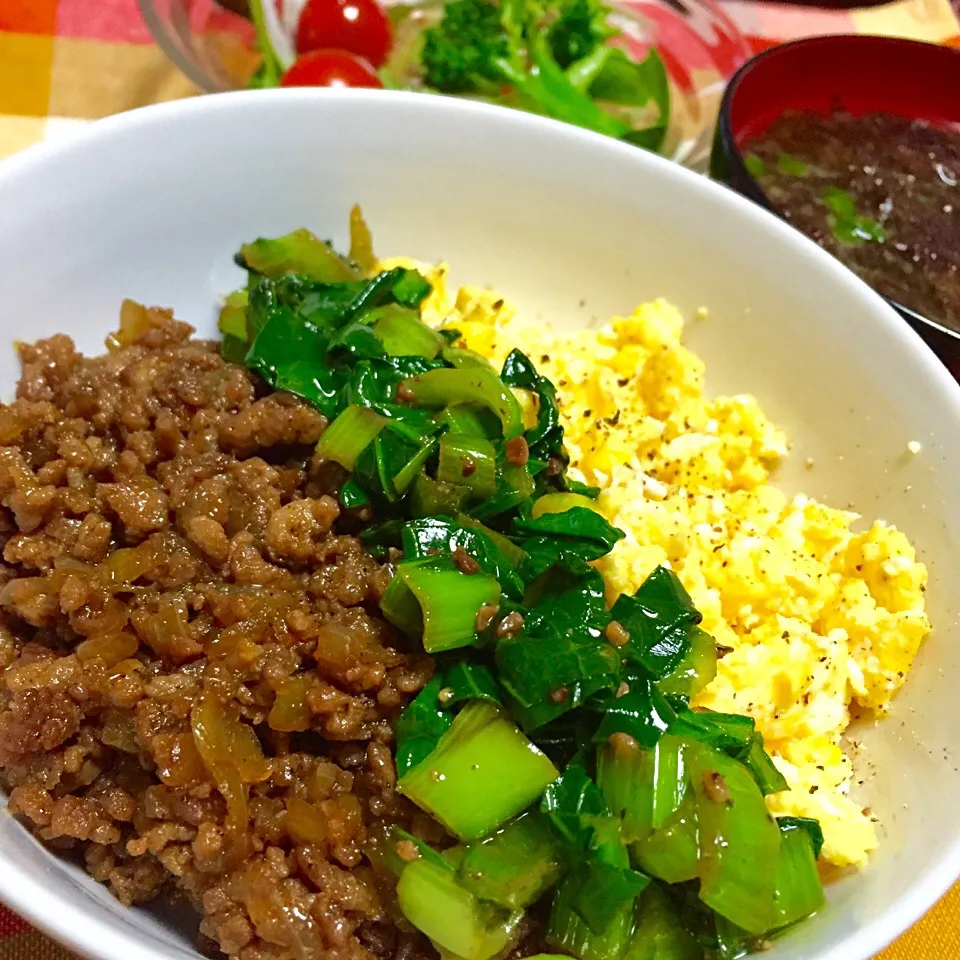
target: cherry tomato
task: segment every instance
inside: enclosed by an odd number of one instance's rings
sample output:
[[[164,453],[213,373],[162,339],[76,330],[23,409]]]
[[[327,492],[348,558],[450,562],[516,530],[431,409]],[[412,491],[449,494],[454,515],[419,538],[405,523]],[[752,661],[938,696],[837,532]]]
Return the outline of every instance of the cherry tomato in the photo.
[[[281,85],[285,87],[309,86],[322,87],[382,87],[382,83],[370,63],[360,57],[346,51],[337,49],[321,49],[301,55],[283,75]]]
[[[296,41],[298,53],[303,54],[314,50],[335,48],[344,50],[366,58],[374,67],[381,67],[385,60],[391,45],[390,25],[388,19],[375,0],[308,0],[299,17]]]

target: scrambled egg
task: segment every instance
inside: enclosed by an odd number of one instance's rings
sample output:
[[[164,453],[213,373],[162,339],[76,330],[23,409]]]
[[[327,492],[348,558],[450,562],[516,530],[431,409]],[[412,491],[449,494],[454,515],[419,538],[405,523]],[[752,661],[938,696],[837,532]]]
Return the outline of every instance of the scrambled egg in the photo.
[[[837,866],[862,865],[877,842],[873,817],[848,796],[853,769],[841,743],[853,704],[883,714],[905,678],[930,627],[924,608],[926,571],[903,533],[880,522],[857,534],[850,529],[858,515],[828,507],[800,495],[791,498],[767,482],[771,471],[787,450],[786,438],[765,416],[752,396],[707,398],[703,394],[704,363],[681,343],[683,319],[675,308],[660,299],[598,329],[561,332],[519,319],[504,301],[492,292],[464,287],[450,301],[445,290],[445,268],[419,266],[435,286],[424,308],[424,319],[460,329],[465,345],[499,365],[513,347],[521,349],[556,386],[573,476],[602,489],[597,505],[627,536],[599,563],[612,597],[635,590],[659,563],[675,569],[705,619],[702,625],[727,652],[719,661],[717,678],[698,696],[695,706],[752,715],[791,790],[767,798],[771,813],[818,818],[825,833],[824,859]]]

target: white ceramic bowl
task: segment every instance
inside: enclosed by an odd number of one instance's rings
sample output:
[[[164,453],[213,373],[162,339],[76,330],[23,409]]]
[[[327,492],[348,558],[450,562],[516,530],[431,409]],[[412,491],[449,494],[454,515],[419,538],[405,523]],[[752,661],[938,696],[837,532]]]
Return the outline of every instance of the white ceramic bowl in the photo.
[[[831,887],[829,908],[764,955],[771,960],[866,960],[921,915],[960,874],[960,776],[953,751],[960,741],[958,613],[960,594],[953,581],[960,516],[960,390],[920,340],[878,296],[802,235],[733,193],[643,151],[551,121],[458,100],[380,92],[291,90],[214,96],[152,108],[103,121],[75,141],[38,148],[0,166],[0,342],[67,331],[88,351],[100,350],[124,297],[176,307],[180,317],[212,333],[217,297],[237,284],[231,257],[241,241],[306,225],[343,243],[349,205],[361,201],[381,252],[449,259],[458,279],[494,285],[529,313],[563,325],[585,324],[662,294],[689,313],[708,304],[710,319],[691,324],[689,340],[707,361],[710,391],[753,392],[796,441],[782,485],[899,525],[917,544],[932,573],[928,597],[935,630],[890,719],[863,733],[875,772],[862,793],[883,820],[882,845],[867,870]],[[44,850],[12,817],[0,818],[0,899],[67,945],[96,960],[184,960],[198,956],[169,916],[123,909],[100,887]],[[12,349],[0,349],[1,382],[12,386],[17,372]],[[906,451],[914,439],[924,445],[917,456]],[[803,472],[807,456],[818,466]]]

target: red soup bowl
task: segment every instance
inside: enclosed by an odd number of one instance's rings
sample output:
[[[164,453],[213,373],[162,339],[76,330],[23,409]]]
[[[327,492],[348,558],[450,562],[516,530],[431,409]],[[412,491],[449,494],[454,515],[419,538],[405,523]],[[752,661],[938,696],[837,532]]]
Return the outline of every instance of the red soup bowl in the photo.
[[[855,116],[872,113],[886,113],[944,128],[960,129],[960,50],[919,42],[885,37],[840,35],[811,38],[787,43],[764,52],[748,61],[734,76],[724,92],[709,167],[712,176],[766,208],[782,216],[748,168],[745,158],[751,144],[788,110],[814,111],[825,115],[841,111]],[[960,376],[960,333],[935,316],[926,316],[904,304],[887,298],[900,315],[920,334],[956,376]]]

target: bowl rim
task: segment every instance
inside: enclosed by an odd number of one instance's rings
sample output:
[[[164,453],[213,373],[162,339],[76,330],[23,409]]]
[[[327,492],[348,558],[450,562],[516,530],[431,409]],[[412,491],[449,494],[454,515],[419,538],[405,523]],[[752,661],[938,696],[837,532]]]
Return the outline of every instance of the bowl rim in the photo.
[[[946,52],[957,59],[958,71],[960,71],[960,49],[948,47],[924,41],[868,34],[828,34],[789,41],[761,52],[752,57],[737,70],[725,88],[719,108],[713,156],[711,160],[711,176],[717,178],[715,171],[718,153],[722,153],[724,163],[733,175],[721,178],[737,191],[772,213],[778,218],[787,222],[747,167],[733,127],[732,115],[734,103],[740,86],[758,66],[769,60],[784,56],[789,57],[795,49],[828,46],[840,43],[899,48],[928,48]],[[956,347],[960,347],[960,330],[952,328],[905,305],[893,298],[878,294],[911,324],[927,328],[954,342]]]
[[[182,99],[144,107],[96,121],[72,138],[40,143],[0,162],[0,191],[30,189],[30,179],[68,163],[76,151],[108,149],[114,139],[121,140],[146,128],[176,125],[180,119],[220,113],[240,115],[248,125],[251,110],[273,110],[272,104],[301,103],[317,110],[368,101],[388,110],[403,110],[433,114],[437,122],[458,113],[510,136],[515,128],[528,128],[526,135],[541,133],[548,140],[564,139],[597,152],[617,153],[652,177],[672,182],[673,188],[715,204],[731,206],[744,220],[816,263],[827,283],[846,286],[898,349],[913,354],[918,365],[949,406],[960,412],[960,387],[921,337],[871,288],[819,246],[779,218],[758,207],[753,201],[676,163],[623,142],[558,121],[502,107],[454,98],[419,93],[357,89],[290,88],[269,90],[238,91]],[[164,947],[146,945],[132,925],[111,923],[104,909],[89,909],[99,898],[83,885],[84,897],[51,904],[50,890],[38,879],[8,864],[0,847],[0,900],[38,929],[90,960],[125,960],[130,956],[153,960],[191,957],[183,947],[167,939]],[[919,880],[899,896],[893,908],[865,927],[853,928],[841,942],[831,945],[817,960],[869,960],[917,921],[960,879],[960,830],[955,840],[943,847]],[[37,854],[60,868],[61,861],[36,840]]]

